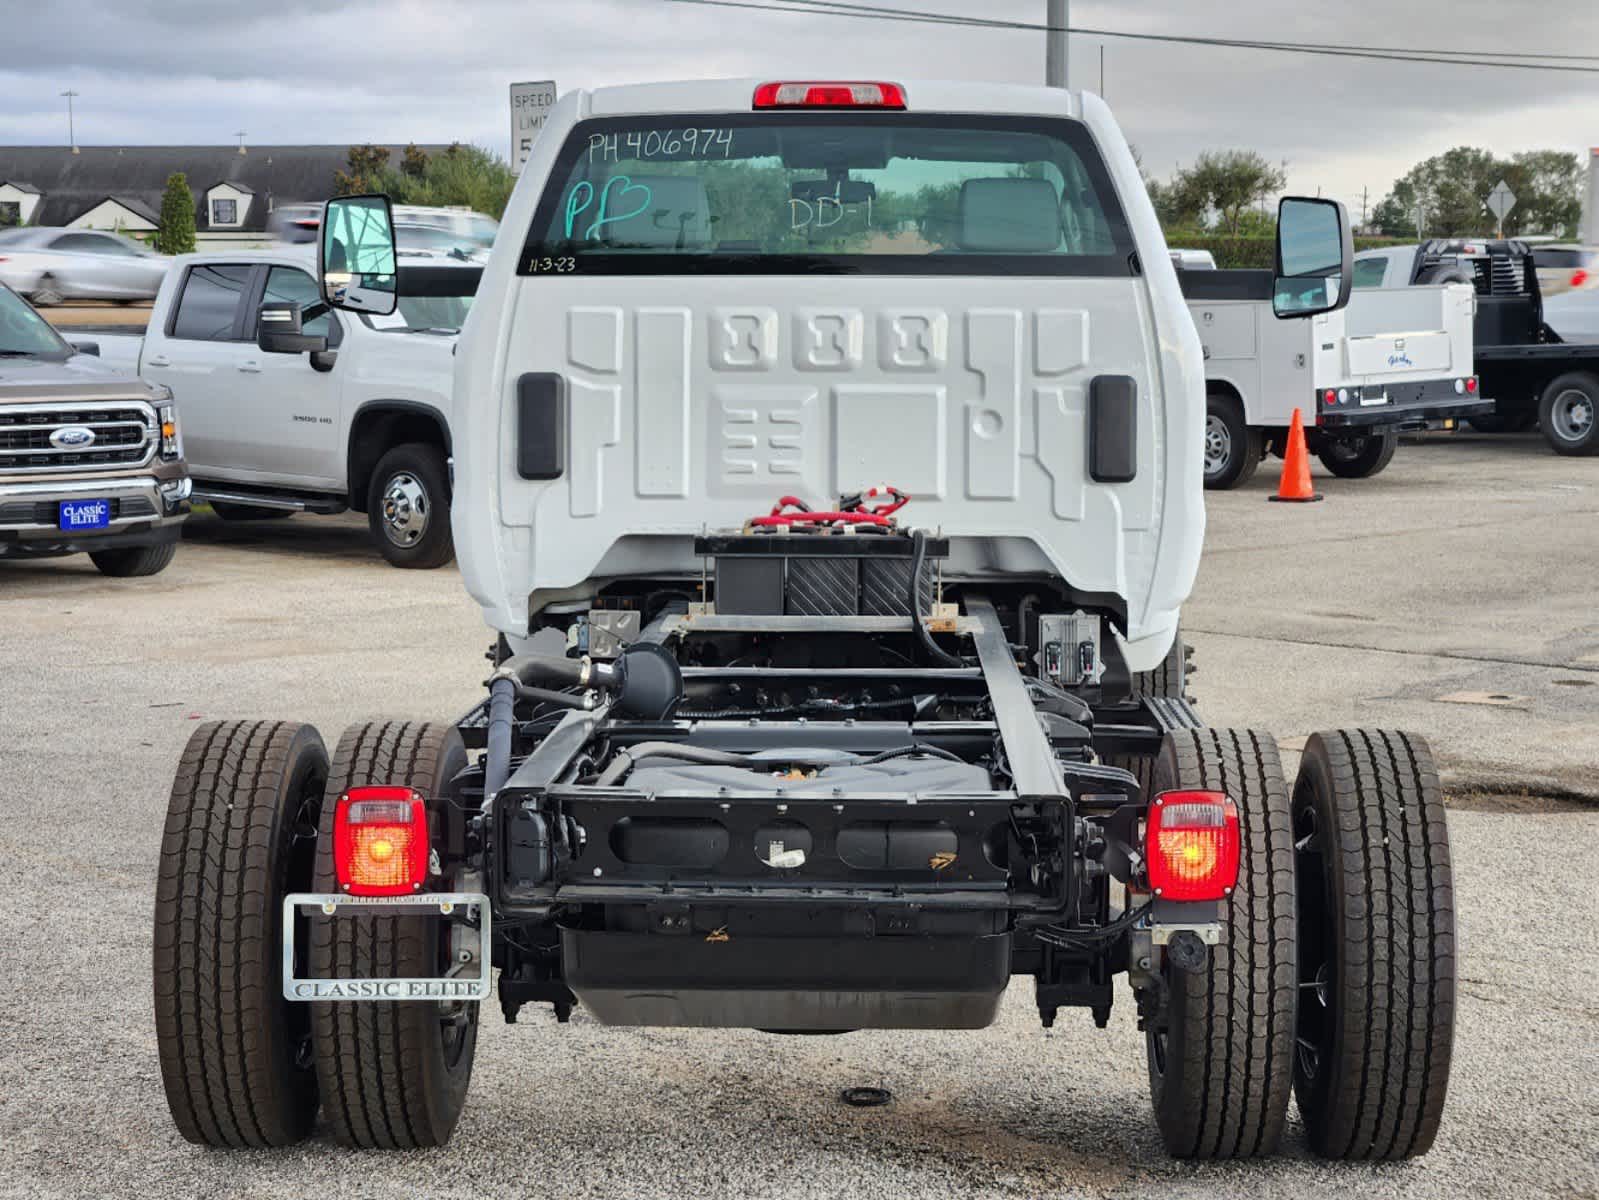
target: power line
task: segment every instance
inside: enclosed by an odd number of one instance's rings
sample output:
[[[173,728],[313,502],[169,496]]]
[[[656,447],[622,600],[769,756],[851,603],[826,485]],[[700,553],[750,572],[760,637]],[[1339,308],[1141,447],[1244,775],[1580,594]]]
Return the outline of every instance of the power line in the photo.
[[[1274,41],[1262,39],[1203,38],[1178,35],[1144,35],[1078,28],[1072,25],[1067,31],[1093,36],[1116,36],[1299,51],[1318,50],[1389,54],[1404,57],[1414,54],[1464,56],[1483,59],[1522,58],[1599,63],[1599,55],[1508,51],[1500,49],[1482,50],[1388,47],[1335,43]],[[920,17],[931,21],[1038,31],[1056,29],[1051,24],[1040,25],[1018,20],[961,16],[956,14],[934,13],[840,0],[780,0],[784,3],[866,17],[888,14],[910,18]]]
[[[1384,61],[1599,74],[1599,66],[1579,66],[1565,61],[1511,62],[1502,59],[1513,57],[1599,61],[1599,56],[1533,55],[1530,51],[1513,54],[1494,51],[1492,58],[1460,57],[1470,52],[1445,50],[1411,51],[1393,48],[1218,38],[1069,27],[1068,32],[1088,36],[1159,43],[1257,50]],[[667,2],[778,13],[797,13],[925,24],[1036,32],[1059,31],[1051,26],[1039,23],[927,13],[871,6],[827,3],[823,0],[787,0],[759,3],[749,0],[667,0]]]

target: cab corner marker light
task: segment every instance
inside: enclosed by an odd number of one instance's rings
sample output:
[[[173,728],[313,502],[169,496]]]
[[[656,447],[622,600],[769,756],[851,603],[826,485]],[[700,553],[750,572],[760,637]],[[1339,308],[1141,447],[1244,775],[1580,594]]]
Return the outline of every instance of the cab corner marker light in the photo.
[[[336,800],[333,851],[336,878],[341,890],[353,896],[406,896],[420,890],[426,880],[430,848],[425,804],[421,795],[406,787],[370,786],[352,788]]]
[[[1174,901],[1218,901],[1228,896],[1237,884],[1240,848],[1239,818],[1235,804],[1223,793],[1206,791],[1166,791],[1156,796],[1146,818],[1145,848],[1150,889],[1157,898]]]
[[[905,91],[900,84],[885,82],[829,82],[808,81],[804,82],[770,82],[759,85],[754,92],[753,109],[782,108],[845,108],[903,110],[907,107]]]

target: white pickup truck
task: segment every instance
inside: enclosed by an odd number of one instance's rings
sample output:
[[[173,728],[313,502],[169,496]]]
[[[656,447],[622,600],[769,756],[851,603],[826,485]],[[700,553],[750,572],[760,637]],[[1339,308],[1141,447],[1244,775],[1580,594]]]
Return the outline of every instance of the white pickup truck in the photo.
[[[1399,433],[1492,411],[1494,405],[1479,394],[1473,366],[1473,319],[1477,301],[1470,286],[1456,281],[1392,292],[1354,291],[1347,307],[1298,322],[1279,322],[1272,314],[1272,273],[1266,270],[1180,270],[1180,281],[1203,346],[1207,389],[1205,485],[1213,489],[1235,488],[1249,480],[1267,451],[1281,455],[1294,409],[1301,409],[1309,449],[1331,473],[1346,478],[1365,478],[1384,470],[1394,454]]]
[[[195,483],[194,495],[226,520],[255,520],[307,513],[366,512],[379,550],[397,567],[440,567],[454,557],[449,521],[453,345],[481,273],[479,268],[429,265],[402,270],[404,296],[394,314],[335,314],[320,302],[311,251],[297,247],[263,252],[220,252],[179,257],[165,279],[143,336],[96,334],[104,361],[172,389],[184,411],[186,447]],[[271,352],[258,329],[262,308],[300,304],[297,352]]]
[[[1398,731],[1330,731],[1309,737],[1292,791],[1270,733],[1206,728],[1186,699],[1178,615],[1194,581],[1202,538],[1203,354],[1134,157],[1104,102],[1089,94],[987,83],[741,80],[572,90],[551,111],[518,180],[458,354],[456,535],[464,583],[498,636],[487,694],[460,721],[353,725],[331,753],[310,724],[239,721],[198,726],[174,776],[155,907],[153,1008],[165,1094],[178,1131],[201,1145],[291,1146],[320,1125],[350,1148],[439,1146],[462,1115],[482,1016],[548,1003],[555,1018],[524,1051],[548,1056],[577,1004],[600,1025],[747,1028],[791,1033],[982,1028],[1021,1001],[1010,980],[1027,975],[1043,1026],[1074,1007],[1106,1028],[1123,972],[1138,1006],[1156,1127],[1180,1158],[1244,1158],[1275,1150],[1295,1091],[1305,1141],[1327,1158],[1394,1159],[1426,1152],[1444,1108],[1454,1002],[1454,919],[1443,802],[1426,742]],[[1346,213],[1333,201],[1286,197],[1279,204],[1276,312],[1301,324],[1348,301],[1353,250]],[[322,295],[351,317],[394,310],[397,251],[387,198],[355,195],[329,201],[318,246]],[[1061,1042],[1031,1038],[1027,1065],[1059,1127],[1103,1130],[1109,1147],[1137,1142],[1126,1101],[1077,1088]],[[1097,1056],[1126,1041],[1132,1023],[1077,1046]]]

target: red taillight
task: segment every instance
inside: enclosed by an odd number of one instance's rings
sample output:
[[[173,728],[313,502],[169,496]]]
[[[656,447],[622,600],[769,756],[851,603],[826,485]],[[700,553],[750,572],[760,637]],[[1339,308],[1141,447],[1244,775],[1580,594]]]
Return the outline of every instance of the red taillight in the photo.
[[[1474,394],[1478,388],[1478,381],[1476,377],[1467,377],[1465,381],[1465,388],[1467,392]]]
[[[334,866],[340,889],[355,896],[389,896],[410,894],[420,890],[426,879],[429,860],[429,840],[425,802],[414,790],[402,787],[357,787],[338,797],[334,823]]]
[[[1167,791],[1156,796],[1147,815],[1145,843],[1149,884],[1154,896],[1173,901],[1213,901],[1225,898],[1237,883],[1240,840],[1237,808],[1223,793],[1200,791]]]
[[[1329,405],[1333,405],[1337,403],[1337,394],[1335,390],[1331,389],[1327,389],[1324,393],[1323,398],[1324,402]]]
[[[1588,277],[1587,271],[1579,268],[1573,272],[1570,278],[1569,285],[1572,288],[1582,288],[1587,283]]]
[[[883,82],[769,82],[758,86],[754,93],[753,104],[754,109],[779,108],[864,108],[902,110],[907,107],[905,92],[901,85]]]

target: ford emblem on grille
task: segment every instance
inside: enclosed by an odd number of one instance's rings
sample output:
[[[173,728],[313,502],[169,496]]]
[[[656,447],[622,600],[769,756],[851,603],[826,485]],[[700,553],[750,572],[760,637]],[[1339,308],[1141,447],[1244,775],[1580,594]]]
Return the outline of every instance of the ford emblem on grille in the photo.
[[[86,448],[94,443],[97,437],[91,429],[80,426],[65,426],[52,432],[49,439],[52,446],[65,450]]]

